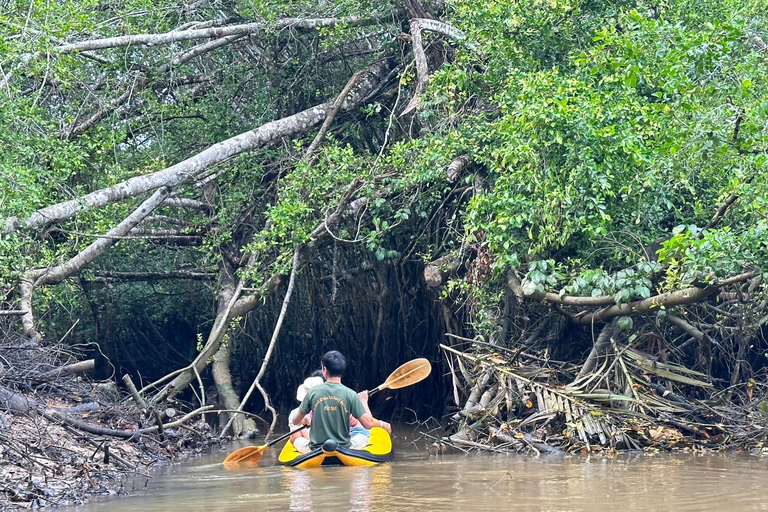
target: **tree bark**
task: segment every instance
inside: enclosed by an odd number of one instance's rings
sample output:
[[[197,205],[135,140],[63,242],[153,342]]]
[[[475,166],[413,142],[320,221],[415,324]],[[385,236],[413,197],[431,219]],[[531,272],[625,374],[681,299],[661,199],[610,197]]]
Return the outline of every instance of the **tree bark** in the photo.
[[[611,338],[616,334],[616,321],[614,320],[604,326],[597,338],[594,342],[593,346],[578,375],[580,377],[592,372],[597,365],[598,360],[605,352],[609,345]]]
[[[232,344],[231,340],[226,343],[220,343],[212,365],[212,376],[225,409],[236,409],[240,402],[239,397],[233,386],[230,370],[231,352]],[[227,313],[228,306],[235,292],[235,278],[234,269],[222,258],[218,296],[219,305],[218,318]],[[243,431],[243,417],[239,415],[235,418],[233,429],[238,433]]]

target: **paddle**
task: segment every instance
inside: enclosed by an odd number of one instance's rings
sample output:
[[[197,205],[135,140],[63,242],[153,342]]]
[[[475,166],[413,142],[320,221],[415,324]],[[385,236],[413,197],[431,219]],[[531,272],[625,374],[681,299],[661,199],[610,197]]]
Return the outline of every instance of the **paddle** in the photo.
[[[251,446],[238,449],[225,458],[223,462],[224,464],[233,463],[242,463],[240,462],[256,463],[260,459],[265,451],[270,447],[289,437],[296,432],[300,431],[308,427],[308,425],[304,425],[292,431],[278,437],[266,444],[259,446]]]
[[[369,396],[385,389],[400,389],[417,383],[425,379],[431,372],[431,364],[426,358],[418,358],[405,363],[392,372],[385,382],[373,390],[368,392]]]

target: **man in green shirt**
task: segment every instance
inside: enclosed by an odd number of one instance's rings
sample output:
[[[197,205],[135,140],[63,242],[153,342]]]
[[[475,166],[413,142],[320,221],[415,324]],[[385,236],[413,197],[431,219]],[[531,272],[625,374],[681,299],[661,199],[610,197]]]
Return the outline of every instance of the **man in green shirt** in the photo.
[[[322,372],[326,382],[310,389],[305,396],[293,421],[294,425],[311,424],[310,435],[310,450],[319,447],[327,440],[333,439],[342,447],[350,448],[350,415],[356,418],[367,429],[380,427],[391,433],[391,424],[380,420],[374,420],[367,406],[367,391],[358,394],[341,383],[341,378],[346,368],[346,359],[339,351],[331,351],[324,354],[321,359]]]

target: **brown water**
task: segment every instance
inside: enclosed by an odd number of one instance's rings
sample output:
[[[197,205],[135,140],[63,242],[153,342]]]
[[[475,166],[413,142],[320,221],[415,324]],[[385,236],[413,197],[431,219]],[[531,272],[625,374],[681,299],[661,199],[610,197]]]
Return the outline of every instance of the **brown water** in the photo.
[[[78,512],[97,510],[122,511],[162,510],[184,512],[202,510],[211,511],[278,510],[303,511],[407,511],[422,512],[487,510],[620,512],[626,510],[661,511],[722,511],[768,510],[768,458],[734,454],[662,454],[622,455],[612,458],[574,456],[536,458],[518,455],[456,455],[431,457],[411,444],[407,438],[395,438],[396,456],[393,462],[370,468],[336,467],[301,470],[276,467],[277,447],[267,451],[257,467],[235,472],[225,471],[220,463],[227,452],[222,451],[179,465],[162,468],[143,490],[145,479],[137,480],[131,496],[98,501],[76,508]]]

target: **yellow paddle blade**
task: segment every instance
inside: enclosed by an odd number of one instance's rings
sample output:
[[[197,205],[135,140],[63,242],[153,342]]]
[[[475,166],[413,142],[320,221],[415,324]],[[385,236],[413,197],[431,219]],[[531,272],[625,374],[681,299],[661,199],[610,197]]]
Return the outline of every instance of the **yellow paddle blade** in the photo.
[[[378,389],[398,389],[412,385],[425,379],[431,372],[431,365],[428,359],[422,358],[418,358],[405,363],[395,370]]]
[[[392,444],[390,435],[382,428],[378,427],[375,427],[370,430],[371,434],[369,438],[368,444],[365,449],[367,451],[375,455],[384,455],[389,454],[392,450]]]
[[[223,462],[226,463],[256,462],[261,458],[264,452],[268,447],[268,445],[263,445],[259,446],[251,446],[242,448],[235,451],[225,458]]]

